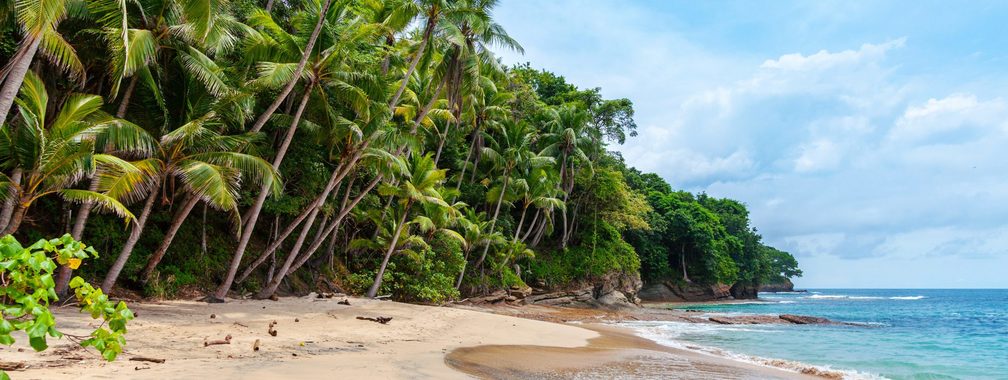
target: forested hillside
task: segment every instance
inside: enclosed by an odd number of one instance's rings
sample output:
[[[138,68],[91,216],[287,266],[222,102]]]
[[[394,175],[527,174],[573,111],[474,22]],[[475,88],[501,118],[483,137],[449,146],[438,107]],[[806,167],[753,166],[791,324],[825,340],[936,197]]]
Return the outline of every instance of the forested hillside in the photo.
[[[555,289],[612,273],[639,274],[646,281],[740,285],[739,290],[802,275],[791,255],[763,244],[742,202],[679,191],[656,175],[632,169],[610,148],[638,135],[630,99],[606,99],[599,88],[580,88],[532,63],[507,67],[493,52],[523,49],[492,16],[495,0],[70,0],[66,1],[8,0],[2,2],[0,129],[0,230],[25,242],[67,234],[94,247],[102,256],[75,270],[110,291],[116,287],[154,297],[171,297],[193,289],[220,300],[232,292],[266,298],[278,292],[301,292],[330,287],[368,296],[389,295],[398,300],[437,303],[509,288]],[[72,270],[61,266],[56,290],[66,291]]]

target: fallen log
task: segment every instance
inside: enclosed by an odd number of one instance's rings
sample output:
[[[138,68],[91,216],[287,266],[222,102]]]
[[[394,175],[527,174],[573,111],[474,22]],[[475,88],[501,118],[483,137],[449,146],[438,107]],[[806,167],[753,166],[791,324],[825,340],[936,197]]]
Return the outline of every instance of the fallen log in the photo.
[[[365,317],[359,316],[355,318],[359,320],[364,320],[376,322],[382,324],[388,324],[388,322],[392,320],[392,317]]]
[[[149,362],[156,363],[165,363],[166,359],[157,358],[153,358],[140,356],[135,356],[128,359],[131,361]]]

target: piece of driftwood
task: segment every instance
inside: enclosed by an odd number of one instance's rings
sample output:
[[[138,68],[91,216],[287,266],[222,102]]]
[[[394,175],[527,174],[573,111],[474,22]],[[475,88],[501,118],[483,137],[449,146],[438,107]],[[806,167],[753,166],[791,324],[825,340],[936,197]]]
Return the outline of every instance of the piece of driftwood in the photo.
[[[27,367],[27,364],[24,362],[18,362],[0,361],[0,370],[7,371],[15,371],[23,369]]]
[[[341,305],[345,305],[349,306],[350,304],[349,300],[347,299],[343,299],[343,300],[336,302]]]
[[[365,317],[359,316],[355,319],[362,320],[366,320],[376,322],[382,324],[386,324],[394,318],[390,317],[381,317],[383,316],[375,317]]]
[[[135,356],[128,359],[131,361],[151,362],[154,363],[165,363],[166,359],[157,358],[153,358],[140,356]]]
[[[204,345],[205,347],[213,345],[215,345],[230,344],[232,337],[229,333],[223,340],[204,341]]]
[[[259,351],[260,347],[260,340],[258,339],[257,338],[253,344],[253,351]]]

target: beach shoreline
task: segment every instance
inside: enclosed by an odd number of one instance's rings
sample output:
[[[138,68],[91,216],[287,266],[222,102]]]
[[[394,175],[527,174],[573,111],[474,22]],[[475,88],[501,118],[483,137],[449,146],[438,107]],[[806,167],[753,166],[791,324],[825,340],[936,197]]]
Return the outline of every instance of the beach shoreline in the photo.
[[[630,330],[602,325],[633,314],[622,311],[569,309],[534,306],[426,306],[356,298],[319,298],[311,296],[261,300],[234,300],[220,305],[191,301],[142,302],[130,304],[138,316],[129,326],[126,350],[116,362],[106,363],[92,350],[82,350],[66,339],[51,339],[49,351],[33,353],[23,335],[13,347],[0,347],[0,356],[5,364],[22,363],[25,368],[9,371],[13,379],[109,378],[120,374],[136,379],[187,376],[257,379],[315,377],[322,376],[408,378],[606,378],[616,375],[668,378],[678,373],[685,377],[712,376],[723,378],[769,378],[798,379],[814,377],[795,372],[661,345],[633,334]],[[87,316],[78,314],[73,306],[56,309],[57,325],[68,334],[84,334],[96,325]],[[388,325],[357,319],[359,317],[392,317]],[[140,357],[166,360],[163,364],[129,360]],[[276,337],[268,332],[274,320]],[[229,337],[226,344],[209,344]],[[346,299],[350,305],[338,303]]]

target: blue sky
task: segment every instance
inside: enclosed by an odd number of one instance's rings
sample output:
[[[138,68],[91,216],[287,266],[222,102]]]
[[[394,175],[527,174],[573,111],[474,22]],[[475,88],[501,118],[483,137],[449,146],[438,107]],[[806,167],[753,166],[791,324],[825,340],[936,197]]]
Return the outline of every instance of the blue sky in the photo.
[[[738,199],[749,205],[752,219],[768,243],[794,253],[807,275],[795,282],[801,287],[1008,287],[1008,44],[1003,26],[1008,17],[1008,2],[846,1],[566,1],[502,0],[494,16],[525,47],[525,55],[501,52],[505,63],[531,62],[533,66],[557,72],[581,87],[601,87],[606,98],[628,97],[635,102],[640,135],[617,148],[632,166],[661,175],[675,187]]]

